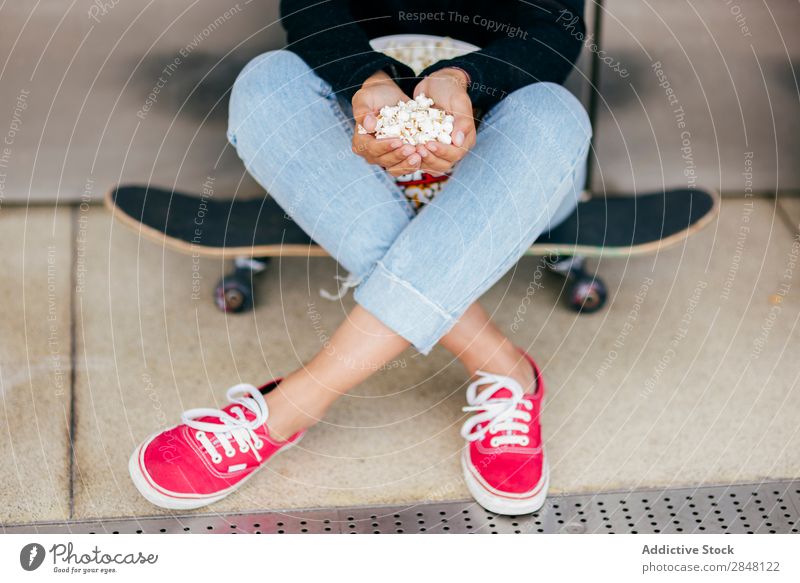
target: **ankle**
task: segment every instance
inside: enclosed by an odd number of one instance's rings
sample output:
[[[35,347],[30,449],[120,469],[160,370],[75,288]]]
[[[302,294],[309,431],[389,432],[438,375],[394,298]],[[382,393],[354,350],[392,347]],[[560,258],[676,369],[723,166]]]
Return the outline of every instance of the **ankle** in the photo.
[[[271,408],[267,424],[270,436],[274,441],[279,442],[286,441],[299,432],[308,429],[316,423],[319,419],[298,411],[284,410],[279,409],[273,415],[274,408]]]
[[[489,359],[484,361],[479,365],[467,366],[468,370],[474,378],[478,369],[491,373],[506,376],[516,380],[527,394],[535,393],[538,386],[537,380],[534,370],[525,354],[509,342],[504,351],[498,351]]]
[[[264,397],[270,412],[267,422],[270,434],[276,441],[286,441],[300,431],[306,430],[318,422],[324,415],[329,405],[325,394],[317,389],[312,383],[300,383],[288,376],[274,391]]]
[[[538,379],[537,379],[533,368],[527,358],[524,357],[517,361],[513,371],[508,376],[519,382],[526,394],[534,394],[538,387]]]

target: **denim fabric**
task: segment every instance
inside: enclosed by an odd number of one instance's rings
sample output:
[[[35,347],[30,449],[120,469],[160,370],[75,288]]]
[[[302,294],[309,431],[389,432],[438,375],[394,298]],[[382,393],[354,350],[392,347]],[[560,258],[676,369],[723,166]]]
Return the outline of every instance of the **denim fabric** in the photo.
[[[353,126],[349,106],[338,101],[330,86],[316,75],[300,58],[288,51],[273,51],[257,57],[244,68],[233,86],[230,104],[228,137],[250,173],[295,221],[350,272],[357,302],[426,355],[469,306],[511,268],[541,233],[556,225],[573,211],[583,186],[591,132],[590,122],[580,102],[559,84],[535,83],[512,93],[487,113],[480,126],[476,145],[456,167],[448,183],[432,202],[416,214],[388,173],[351,152]]]

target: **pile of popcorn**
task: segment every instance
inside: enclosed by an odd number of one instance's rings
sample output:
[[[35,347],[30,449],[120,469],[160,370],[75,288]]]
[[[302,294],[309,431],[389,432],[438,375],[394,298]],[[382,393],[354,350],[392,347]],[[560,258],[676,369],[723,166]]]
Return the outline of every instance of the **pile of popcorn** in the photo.
[[[403,43],[395,41],[388,44],[381,52],[407,65],[418,75],[425,69],[438,61],[455,58],[469,52],[456,47],[451,38],[446,38],[431,40],[416,40],[411,43],[407,41]]]
[[[434,101],[421,93],[419,96],[406,102],[401,101],[395,106],[384,106],[380,111],[377,121],[375,133],[375,138],[400,138],[404,144],[417,145],[432,141],[436,141],[447,144],[452,142],[451,135],[453,128],[454,117],[440,109],[432,107]],[[358,125],[358,134],[369,134],[363,126]]]

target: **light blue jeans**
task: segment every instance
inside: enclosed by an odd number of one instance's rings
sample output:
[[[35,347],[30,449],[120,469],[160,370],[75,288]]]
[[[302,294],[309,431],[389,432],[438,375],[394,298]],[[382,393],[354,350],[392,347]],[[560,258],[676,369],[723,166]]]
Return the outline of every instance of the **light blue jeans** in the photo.
[[[416,214],[390,175],[351,152],[353,125],[349,105],[338,100],[331,87],[292,52],[281,50],[262,54],[247,65],[234,83],[230,103],[228,137],[249,172],[301,227],[351,274],[347,282],[355,288],[355,301],[426,355],[476,300],[512,267],[539,235],[567,217],[575,207],[585,179],[585,165],[592,130],[586,113],[580,102],[559,84],[535,83],[510,94],[486,114],[479,128],[476,146],[457,165],[449,181],[433,201]]]

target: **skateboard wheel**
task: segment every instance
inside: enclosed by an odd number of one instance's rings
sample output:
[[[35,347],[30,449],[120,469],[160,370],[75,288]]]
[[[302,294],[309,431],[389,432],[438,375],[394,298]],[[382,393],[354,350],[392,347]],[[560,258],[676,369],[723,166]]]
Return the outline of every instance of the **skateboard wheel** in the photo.
[[[247,311],[251,309],[253,304],[253,293],[252,286],[248,283],[235,278],[228,277],[221,280],[217,285],[215,292],[215,301],[217,306],[221,311],[231,313],[239,313]]]
[[[607,297],[607,292],[605,286],[602,281],[595,277],[590,279],[578,279],[572,285],[570,290],[569,301],[570,305],[576,312],[591,313],[598,311],[605,305]]]

